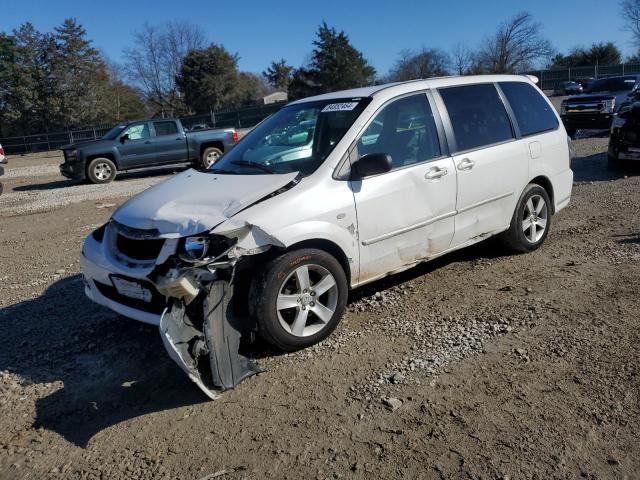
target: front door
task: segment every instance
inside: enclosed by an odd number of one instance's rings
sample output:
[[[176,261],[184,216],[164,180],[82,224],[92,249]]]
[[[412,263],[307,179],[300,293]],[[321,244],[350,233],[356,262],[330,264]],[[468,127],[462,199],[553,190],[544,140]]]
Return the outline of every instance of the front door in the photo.
[[[457,176],[457,195],[455,231],[452,247],[481,240],[489,234],[508,227],[517,201],[528,178],[528,149],[524,142],[515,140],[515,133],[503,102],[494,84],[488,83],[443,88],[438,91],[446,110],[444,120],[453,136],[450,140]]]
[[[120,169],[132,168],[145,165],[147,160],[151,154],[151,134],[150,127],[148,122],[140,122],[129,125],[121,134],[119,138],[119,144],[117,148],[120,156],[119,165]]]
[[[421,93],[394,100],[381,109],[365,130],[357,143],[355,157],[370,153],[383,153],[391,155],[393,162],[392,170],[384,174],[350,182],[355,200],[358,222],[360,257],[360,272],[358,284],[370,281],[444,251],[448,249],[453,235],[456,194],[456,172],[453,161],[441,144],[436,121],[426,95]]]

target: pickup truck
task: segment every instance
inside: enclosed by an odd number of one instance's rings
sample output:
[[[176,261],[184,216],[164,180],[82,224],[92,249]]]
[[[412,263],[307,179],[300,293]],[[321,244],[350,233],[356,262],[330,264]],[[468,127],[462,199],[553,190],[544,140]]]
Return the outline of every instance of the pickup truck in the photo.
[[[179,119],[153,119],[119,124],[98,140],[67,145],[61,148],[64,155],[64,162],[60,166],[61,175],[71,179],[85,180],[98,184],[111,182],[120,171],[187,162],[206,169],[214,163],[238,141],[238,133],[232,129],[200,129],[196,131],[187,131]]]
[[[610,77],[592,81],[583,94],[571,96],[561,102],[561,117],[568,135],[572,137],[578,129],[609,129],[616,114],[622,105],[628,103],[630,98],[640,86],[640,76],[634,75]]]

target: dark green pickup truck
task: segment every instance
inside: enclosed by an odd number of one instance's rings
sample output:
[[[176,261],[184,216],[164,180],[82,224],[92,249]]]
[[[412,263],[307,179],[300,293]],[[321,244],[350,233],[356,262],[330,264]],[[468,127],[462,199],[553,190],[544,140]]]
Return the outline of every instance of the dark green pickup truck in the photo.
[[[63,176],[73,179],[88,180],[94,183],[107,183],[113,180],[119,171],[123,171],[170,164],[187,163],[206,168],[213,164],[238,141],[238,133],[232,129],[202,129],[187,131],[178,119],[156,119],[119,124],[108,132],[102,139],[63,146],[62,150],[64,154],[64,163],[60,165],[60,171]]]

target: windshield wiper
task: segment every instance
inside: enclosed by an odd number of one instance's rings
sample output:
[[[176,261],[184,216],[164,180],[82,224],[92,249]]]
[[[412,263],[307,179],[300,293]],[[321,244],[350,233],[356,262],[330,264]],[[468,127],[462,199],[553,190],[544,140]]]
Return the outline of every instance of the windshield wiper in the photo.
[[[238,172],[234,170],[222,169],[217,169],[213,168],[212,170],[211,168],[205,170],[206,172],[222,174],[238,174]]]
[[[259,163],[243,160],[235,160],[230,162],[230,164],[234,165],[241,166],[253,167],[261,170],[271,174],[277,173],[275,170],[265,165]]]

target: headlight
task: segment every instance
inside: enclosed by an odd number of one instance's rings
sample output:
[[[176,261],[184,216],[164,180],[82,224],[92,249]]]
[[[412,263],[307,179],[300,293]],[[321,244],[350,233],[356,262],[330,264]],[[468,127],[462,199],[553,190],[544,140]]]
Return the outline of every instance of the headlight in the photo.
[[[187,261],[192,261],[207,260],[218,258],[234,246],[238,242],[238,237],[230,238],[223,235],[211,234],[203,234],[185,238],[181,243],[179,250],[181,258]]]
[[[562,115],[566,114],[566,104],[564,100],[561,104],[561,115]]]
[[[210,242],[209,238],[203,236],[187,237],[184,243],[184,251],[191,259],[198,260],[204,258],[208,251]]]
[[[105,230],[108,224],[109,223],[107,223],[94,230],[91,234],[91,235],[97,242],[102,243],[104,236]]]
[[[77,157],[78,152],[77,149],[72,149],[74,150],[68,150],[67,153],[67,157]]]
[[[603,112],[606,113],[612,113],[614,112],[615,104],[615,99],[611,99],[609,100],[605,100],[603,103]]]

